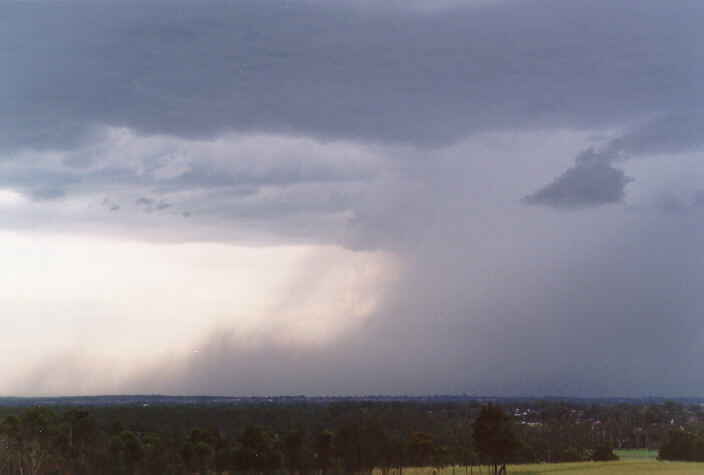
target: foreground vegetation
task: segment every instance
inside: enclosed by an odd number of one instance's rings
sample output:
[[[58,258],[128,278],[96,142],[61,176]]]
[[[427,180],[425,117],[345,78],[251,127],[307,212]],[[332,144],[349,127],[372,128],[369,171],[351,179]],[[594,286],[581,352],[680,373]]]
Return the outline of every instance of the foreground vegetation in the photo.
[[[511,466],[509,471],[513,475],[532,475],[557,473],[573,475],[624,474],[631,474],[635,475],[642,474],[668,474],[691,475],[704,473],[704,464],[687,462],[650,461],[626,460],[611,462],[593,462],[521,465]]]
[[[629,459],[621,461],[602,462],[551,463],[510,465],[506,474],[515,475],[546,475],[553,474],[576,475],[615,475],[619,474],[630,475],[649,474],[672,475],[692,475],[704,473],[704,463],[680,462]],[[457,467],[444,467],[440,469],[431,467],[419,468],[405,468],[401,475],[486,475],[490,473],[487,466]],[[399,475],[399,470],[390,470],[386,475]],[[373,475],[382,475],[382,470],[375,470]]]
[[[704,465],[644,460],[646,446],[650,456],[660,447],[663,458],[698,460],[704,456],[704,415],[699,405],[661,404],[604,405],[554,401],[516,402],[504,409],[479,402],[369,401],[310,403],[304,401],[293,404],[265,403],[237,405],[230,404],[144,405],[66,407],[0,408],[0,473],[12,474],[27,473],[107,474],[264,473],[389,473],[455,473],[486,474],[509,462],[509,473],[550,473],[557,470],[572,473],[704,473]],[[623,459],[617,462],[596,462],[613,458],[612,446]]]
[[[658,450],[648,449],[632,449],[618,450],[618,449],[613,451],[618,458],[623,461],[630,460],[658,460]]]

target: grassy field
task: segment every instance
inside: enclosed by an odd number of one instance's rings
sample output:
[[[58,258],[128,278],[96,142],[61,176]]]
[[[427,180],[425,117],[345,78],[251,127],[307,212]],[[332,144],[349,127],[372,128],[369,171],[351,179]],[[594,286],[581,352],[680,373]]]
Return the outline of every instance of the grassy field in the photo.
[[[620,474],[666,474],[691,475],[704,473],[704,463],[680,462],[660,462],[656,460],[648,460],[629,459],[613,462],[593,462],[571,463],[509,466],[507,472],[514,475],[531,475],[561,473],[575,475]]]
[[[646,474],[661,474],[692,475],[704,473],[704,463],[684,462],[662,462],[652,459],[640,461],[637,457],[613,462],[589,462],[544,464],[511,465],[507,466],[507,473],[513,475],[530,475],[553,474],[578,475],[621,474],[629,475]],[[488,475],[487,466],[480,467],[446,467],[441,470],[429,467],[403,470],[403,475]],[[390,471],[389,475],[398,475],[398,471]],[[380,471],[375,470],[374,475],[381,475]]]
[[[656,450],[635,449],[621,450],[615,449],[614,453],[619,456],[620,460],[653,460],[657,459],[658,451]]]

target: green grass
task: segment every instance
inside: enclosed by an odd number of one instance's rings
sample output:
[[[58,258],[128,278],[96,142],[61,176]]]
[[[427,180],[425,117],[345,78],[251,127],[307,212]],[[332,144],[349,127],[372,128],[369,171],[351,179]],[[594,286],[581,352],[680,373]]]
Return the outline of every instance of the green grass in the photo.
[[[656,460],[659,451],[650,449],[646,451],[645,449],[632,449],[622,450],[614,449],[614,453],[622,460]]]
[[[636,458],[610,462],[591,462],[542,464],[509,465],[506,472],[510,475],[540,475],[544,474],[587,475],[613,475],[622,474],[626,475],[653,474],[693,475],[704,473],[704,463],[684,462],[663,462],[652,459],[646,460],[640,460]],[[446,467],[442,469],[428,468],[403,469],[403,475],[488,475],[487,467],[483,466],[481,470],[476,466],[471,468],[467,467]],[[391,470],[388,475],[398,475],[398,470]],[[381,471],[375,470],[373,475],[381,475]]]
[[[619,474],[633,475],[642,474],[666,474],[691,475],[704,473],[704,463],[680,462],[662,462],[654,460],[645,460],[631,459],[612,462],[592,462],[570,463],[508,466],[508,473],[515,475],[561,474],[578,475]]]

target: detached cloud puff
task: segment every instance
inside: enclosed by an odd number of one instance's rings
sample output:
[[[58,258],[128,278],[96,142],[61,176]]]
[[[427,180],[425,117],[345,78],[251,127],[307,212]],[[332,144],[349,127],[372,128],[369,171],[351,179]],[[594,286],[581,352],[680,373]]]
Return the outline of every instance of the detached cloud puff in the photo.
[[[624,195],[624,187],[630,180],[622,171],[614,168],[608,163],[590,162],[592,163],[581,163],[569,169],[545,187],[523,199],[523,203],[545,205],[560,208],[580,208],[622,202]]]
[[[671,114],[660,117],[642,127],[605,142],[599,149],[590,148],[578,154],[575,166],[569,169],[549,184],[521,200],[526,204],[536,204],[559,208],[581,208],[623,202],[625,186],[632,180],[626,176],[624,172],[612,166],[615,163],[623,162],[637,156],[649,156],[661,154],[676,154],[696,149],[704,145],[704,117],[699,109],[687,113]],[[680,207],[673,204],[672,199],[660,199],[657,207],[672,215]]]

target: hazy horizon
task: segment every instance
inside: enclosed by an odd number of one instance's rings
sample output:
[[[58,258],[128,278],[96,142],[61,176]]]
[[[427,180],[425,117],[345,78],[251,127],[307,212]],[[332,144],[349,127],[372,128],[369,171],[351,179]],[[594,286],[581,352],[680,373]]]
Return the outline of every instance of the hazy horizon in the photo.
[[[704,104],[704,4],[697,2],[596,1],[587,3],[509,0],[377,2],[346,0],[264,1],[220,3],[85,2],[0,3],[0,274],[0,393],[21,396],[110,394],[329,395],[360,394],[559,394],[569,397],[704,396],[704,376],[698,366],[704,355]]]

